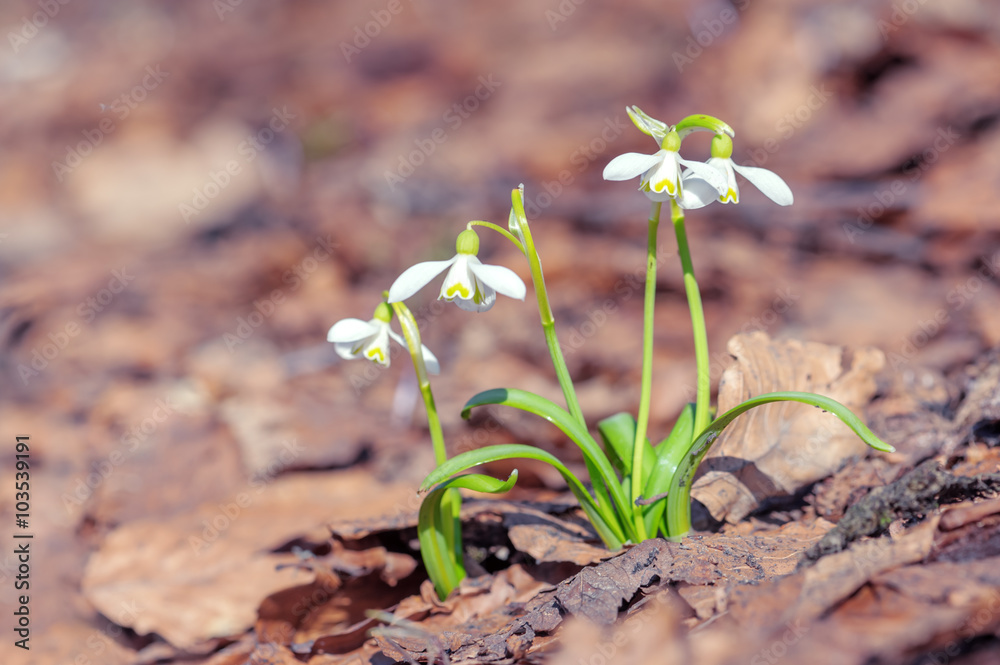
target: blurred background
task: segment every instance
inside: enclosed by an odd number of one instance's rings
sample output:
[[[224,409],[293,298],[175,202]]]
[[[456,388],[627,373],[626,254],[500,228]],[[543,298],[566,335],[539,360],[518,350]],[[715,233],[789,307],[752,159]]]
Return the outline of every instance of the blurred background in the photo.
[[[162,573],[169,550],[187,571],[207,568],[196,543],[218,512],[247,492],[272,509],[267,521],[211,554],[228,567],[328,519],[374,516],[407,499],[433,463],[410,367],[401,353],[388,370],[337,358],[324,335],[339,318],[370,318],[383,290],[413,262],[452,257],[455,236],[472,218],[506,223],[511,189],[522,183],[567,359],[589,419],[636,407],[638,393],[641,297],[648,203],[632,183],[605,183],[601,169],[618,153],[657,150],[624,114],[630,103],[671,124],[692,112],[718,115],[736,130],[734,160],[777,171],[795,192],[795,205],[780,209],[744,182],[740,206],[714,206],[688,214],[688,231],[705,301],[715,382],[728,361],[725,340],[744,331],[885,350],[889,372],[934,383],[1000,341],[1000,11],[987,0],[740,0],[597,3],[578,0],[490,3],[391,0],[368,2],[224,0],[177,3],[35,0],[3,3],[0,60],[0,333],[4,488],[13,487],[13,436],[31,436],[37,662],[130,662],[136,652],[183,642],[155,609],[178,583]],[[451,449],[517,440],[574,454],[553,430],[505,411],[463,424],[459,406],[478,390],[510,385],[560,397],[533,304],[500,299],[490,312],[473,315],[436,303],[430,287],[410,303],[444,369],[434,388]],[[694,389],[691,335],[674,239],[661,233],[652,432],[664,432]],[[141,610],[121,615],[99,593],[125,573],[87,583],[86,560],[119,533],[159,535],[170,542],[155,546],[135,534],[118,545],[150,566],[123,565]],[[483,231],[480,258],[529,276],[523,260],[501,237]],[[13,603],[11,555],[0,555],[3,607]],[[560,484],[541,469],[522,475],[522,492]],[[697,134],[684,144],[688,158],[708,158],[708,138]],[[13,491],[3,490],[3,521],[13,523]],[[260,594],[231,603],[252,618]]]

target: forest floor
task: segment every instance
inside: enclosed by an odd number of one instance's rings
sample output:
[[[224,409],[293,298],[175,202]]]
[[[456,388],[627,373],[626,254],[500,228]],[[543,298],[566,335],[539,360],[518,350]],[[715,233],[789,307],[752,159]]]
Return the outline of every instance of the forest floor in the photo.
[[[4,663],[272,663],[507,662],[584,663],[994,663],[1000,656],[1000,19],[987,2],[893,4],[889,2],[585,3],[241,3],[68,3],[32,32],[33,3],[0,9],[12,52],[0,56],[4,111],[0,120],[0,320],[3,453],[0,523],[15,525],[15,436],[27,436],[30,450],[30,652],[4,627],[0,652]],[[816,390],[845,402],[897,451],[872,453],[831,416],[807,407],[773,407],[739,421],[717,444],[693,490],[697,531],[681,542],[653,539],[614,553],[603,549],[556,472],[533,463],[488,465],[486,472],[504,479],[515,465],[521,477],[508,496],[468,499],[462,512],[471,577],[443,603],[433,595],[416,548],[417,489],[434,461],[412,369],[400,353],[388,370],[338,358],[324,335],[339,318],[369,318],[383,291],[409,264],[451,257],[456,234],[473,218],[505,224],[511,189],[522,181],[564,352],[589,424],[638,406],[647,203],[632,184],[602,181],[603,166],[617,154],[655,149],[627,120],[626,103],[672,122],[698,111],[717,115],[736,128],[736,162],[774,169],[793,187],[796,203],[780,209],[744,183],[741,204],[690,211],[688,229],[708,323],[712,381],[721,406],[770,390]],[[560,400],[529,284],[527,303],[501,298],[490,312],[472,315],[420,293],[411,303],[444,370],[433,384],[450,452],[510,441],[538,445],[583,471],[580,453],[553,426],[527,414],[490,407],[461,420],[461,405],[477,391],[509,385]],[[695,363],[676,243],[667,231],[660,238],[650,438],[662,438],[693,394]],[[8,619],[20,606],[13,525],[0,554],[0,610]],[[481,259],[530,276],[512,245],[483,231]],[[708,142],[693,138],[693,158],[706,158]]]

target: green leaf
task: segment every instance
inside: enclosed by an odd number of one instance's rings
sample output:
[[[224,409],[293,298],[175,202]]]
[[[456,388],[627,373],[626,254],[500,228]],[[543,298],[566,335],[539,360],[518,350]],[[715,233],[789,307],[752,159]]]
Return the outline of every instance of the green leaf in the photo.
[[[654,448],[654,460],[650,474],[644,486],[643,497],[647,499],[667,492],[672,478],[677,468],[689,449],[692,441],[696,408],[694,403],[688,403],[682,410],[669,435]],[[666,508],[666,496],[644,507],[644,520],[648,534],[654,534],[664,515]]]
[[[846,407],[831,398],[811,393],[789,391],[764,394],[746,401],[731,409],[714,420],[690,445],[672,477],[668,491],[666,516],[668,536],[673,539],[680,539],[690,531],[690,492],[693,476],[705,455],[721,433],[736,417],[753,408],[772,402],[791,401],[812,405],[834,414],[868,445],[873,448],[885,452],[894,452],[894,447],[882,441],[856,416]]]
[[[597,506],[609,524],[617,522],[623,526],[627,537],[637,541],[635,526],[631,521],[631,507],[611,464],[597,443],[569,412],[550,401],[532,393],[516,389],[493,389],[476,394],[467,402],[462,412],[462,417],[467,419],[472,407],[493,404],[509,406],[533,413],[553,423],[571,439],[582,451],[591,482],[598,497]],[[616,519],[613,513],[616,508],[620,517]]]
[[[611,522],[606,518],[591,495],[581,481],[554,455],[537,447],[521,444],[500,444],[464,452],[447,460],[430,473],[422,483],[420,491],[424,491],[456,474],[481,464],[508,459],[533,459],[547,463],[555,468],[563,477],[605,544],[612,550],[619,549],[626,538],[620,525],[611,514]]]
[[[441,600],[445,599],[465,576],[461,547],[455,545],[461,541],[451,539],[448,532],[453,529],[449,523],[457,517],[452,506],[461,505],[457,487],[485,493],[505,493],[513,487],[517,479],[516,468],[505,482],[485,475],[473,474],[454,477],[434,488],[421,503],[418,515],[418,536],[425,567]]]
[[[598,430],[600,434],[610,461],[623,478],[631,477],[632,472],[633,454],[636,426],[636,419],[629,412],[621,412],[601,420],[598,424]],[[643,460],[643,483],[649,478],[656,455],[652,446],[647,439]]]

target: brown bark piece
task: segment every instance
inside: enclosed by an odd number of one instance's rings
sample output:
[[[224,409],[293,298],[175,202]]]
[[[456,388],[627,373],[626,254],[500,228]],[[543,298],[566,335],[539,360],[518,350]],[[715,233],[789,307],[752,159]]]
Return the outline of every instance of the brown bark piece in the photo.
[[[956,476],[941,468],[935,460],[929,460],[891,484],[874,490],[848,509],[842,520],[817,543],[804,554],[802,565],[843,550],[847,544],[863,537],[881,534],[890,524],[899,519],[915,519],[931,513],[941,503],[954,502],[1000,490],[1000,474],[985,474],[973,477]]]
[[[691,495],[706,506],[714,518],[731,522],[739,521],[767,500],[794,495],[804,487],[834,472],[849,456],[866,454],[867,446],[834,416],[804,404],[794,403],[775,403],[756,408],[738,418],[723,433],[703,462],[700,476],[695,480]],[[874,348],[859,349],[852,354],[844,348],[794,340],[773,342],[763,331],[734,336],[727,346],[737,362],[723,374],[719,391],[719,413],[723,412],[754,396],[775,391],[799,391],[814,392],[837,400],[856,413],[861,412],[876,390],[875,375],[884,365],[884,353]]]

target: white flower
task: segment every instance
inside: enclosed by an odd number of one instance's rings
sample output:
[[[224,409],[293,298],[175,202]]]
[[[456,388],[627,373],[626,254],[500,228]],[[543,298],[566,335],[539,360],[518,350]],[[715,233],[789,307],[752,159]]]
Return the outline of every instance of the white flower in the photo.
[[[707,164],[717,170],[727,181],[726,191],[720,193],[714,186],[692,171],[684,175],[683,182],[683,194],[679,202],[681,207],[687,209],[697,209],[716,201],[724,203],[739,203],[739,190],[734,176],[739,173],[769,198],[780,205],[787,206],[793,204],[793,195],[787,184],[776,174],[769,170],[757,167],[743,166],[734,163],[731,158],[713,157],[708,160]]]
[[[714,182],[702,178],[700,174],[692,171],[685,174],[683,180],[683,194],[679,202],[681,208],[692,209],[701,208],[717,200],[726,203],[739,203],[739,191],[736,181],[736,173],[740,174],[769,198],[780,205],[785,206],[793,204],[793,195],[787,184],[776,174],[769,170],[757,167],[736,165],[731,158],[733,145],[730,136],[722,134],[714,136],[712,144],[712,157],[705,163],[725,179],[726,187],[721,190],[714,186]]]
[[[615,158],[604,168],[603,179],[619,181],[641,176],[639,189],[651,200],[662,202],[674,198],[681,200],[683,189],[681,166],[687,167],[689,171],[716,189],[720,195],[726,188],[725,178],[718,170],[704,163],[681,158],[678,152],[680,145],[680,138],[676,132],[670,131],[663,140],[659,151],[651,155],[636,153],[626,153]]]
[[[423,262],[410,267],[397,278],[389,290],[388,303],[399,302],[412,296],[447,268],[450,268],[441,288],[440,299],[455,302],[462,310],[480,312],[488,310],[493,306],[497,293],[521,300],[525,298],[526,288],[522,280],[512,271],[505,267],[483,264],[476,255],[478,248],[478,238],[473,230],[468,229],[460,234],[457,243],[458,253],[449,260]]]
[[[390,338],[405,348],[407,343],[401,336],[390,329],[389,322],[391,311],[383,302],[376,311],[374,318],[367,322],[356,318],[348,318],[337,322],[329,329],[327,340],[335,344],[335,349],[339,356],[346,359],[364,357],[383,367],[390,367],[390,355],[389,342]],[[428,373],[437,374],[441,371],[439,362],[426,346],[421,345],[422,354]]]

